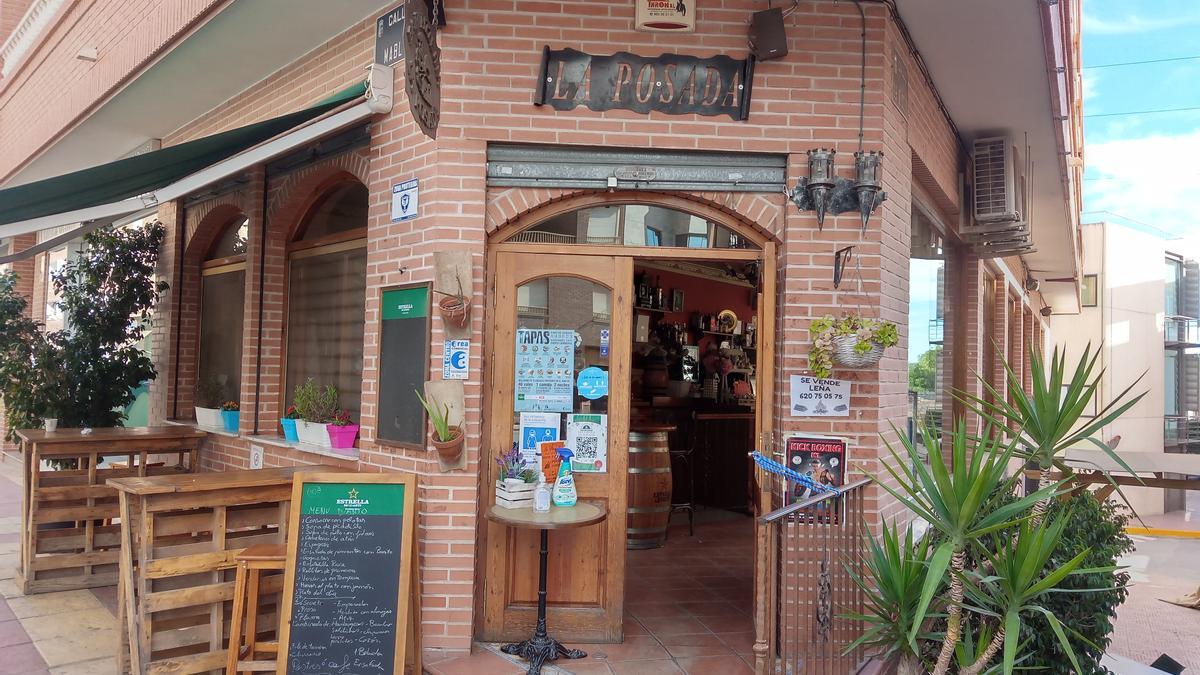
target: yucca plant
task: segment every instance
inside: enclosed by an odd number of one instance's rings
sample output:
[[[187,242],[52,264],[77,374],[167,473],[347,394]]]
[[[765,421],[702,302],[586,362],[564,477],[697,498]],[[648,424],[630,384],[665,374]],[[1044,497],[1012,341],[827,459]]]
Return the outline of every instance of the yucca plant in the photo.
[[[969,437],[964,420],[959,419],[949,437],[950,465],[937,447],[930,450],[928,468],[915,446],[904,433],[895,432],[903,449],[903,455],[888,439],[883,439],[893,460],[882,463],[896,484],[874,477],[882,487],[938,533],[941,541],[929,558],[929,570],[916,607],[915,623],[909,627],[909,641],[915,649],[917,634],[934,595],[940,590],[949,568],[949,592],[945,635],[933,673],[943,675],[948,672],[960,637],[967,548],[975,541],[989,534],[1012,527],[1042,498],[1053,494],[1056,486],[1051,485],[1036,493],[997,505],[1003,495],[1012,493],[1017,478],[1006,475],[1009,462],[1014,455],[1016,444],[987,428],[981,438]],[[922,436],[927,439],[939,438],[930,430],[922,428]]]
[[[1053,632],[1077,673],[1081,670],[1062,624],[1051,610],[1037,603],[1038,597],[1051,591],[1070,574],[1097,571],[1078,569],[1089,552],[1085,550],[1048,573],[1044,571],[1060,540],[1068,519],[1058,518],[1053,521],[1035,525],[1028,521],[1020,523],[1016,537],[995,539],[995,551],[986,551],[985,558],[987,573],[976,573],[977,583],[967,584],[969,602],[982,614],[986,613],[995,617],[996,625],[987,646],[979,655],[975,663],[959,671],[961,675],[980,675],[1003,647],[1002,672],[1012,673],[1018,654],[1023,616],[1041,614]]]
[[[954,396],[994,428],[1008,430],[1010,426],[1016,439],[1020,441],[1016,456],[1027,461],[1038,473],[1040,489],[1051,484],[1050,472],[1053,467],[1070,474],[1062,458],[1067,448],[1089,442],[1101,449],[1122,468],[1135,475],[1126,462],[1108,445],[1095,436],[1102,428],[1112,423],[1141,400],[1146,392],[1129,397],[1145,373],[1092,417],[1083,418],[1097,392],[1105,372],[1098,364],[1102,349],[1093,350],[1090,342],[1068,375],[1066,351],[1054,347],[1048,369],[1040,350],[1034,347],[1029,350],[1032,378],[1031,391],[1025,392],[1021,375],[1014,371],[1002,354],[997,355],[1005,370],[1011,404],[983,377],[979,376],[986,398],[957,390]],[[1032,516],[1033,524],[1040,522],[1049,504],[1048,495],[1035,506]]]
[[[915,635],[922,640],[936,641],[941,635],[928,632],[924,627],[930,616],[918,606],[931,571],[930,560],[932,549],[927,537],[914,542],[912,528],[907,525],[902,539],[899,524],[884,524],[878,541],[868,533],[864,537],[867,551],[863,561],[866,577],[859,576],[851,566],[845,567],[854,582],[863,592],[868,612],[847,614],[846,618],[863,622],[867,627],[863,634],[846,648],[847,653],[862,647],[870,648],[883,659],[897,662],[897,675],[920,675],[923,670],[918,644],[909,635]]]

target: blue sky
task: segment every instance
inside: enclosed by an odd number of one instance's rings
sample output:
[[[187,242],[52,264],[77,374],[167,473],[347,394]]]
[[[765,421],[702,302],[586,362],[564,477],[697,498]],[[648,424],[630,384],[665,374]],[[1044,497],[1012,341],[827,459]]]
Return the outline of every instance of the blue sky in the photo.
[[[1084,221],[1108,220],[1180,237],[1195,237],[1200,231],[1200,111],[1094,117],[1114,113],[1200,106],[1200,58],[1116,67],[1094,67],[1106,64],[1200,56],[1200,3],[1195,0],[1084,0],[1083,37],[1085,144]]]

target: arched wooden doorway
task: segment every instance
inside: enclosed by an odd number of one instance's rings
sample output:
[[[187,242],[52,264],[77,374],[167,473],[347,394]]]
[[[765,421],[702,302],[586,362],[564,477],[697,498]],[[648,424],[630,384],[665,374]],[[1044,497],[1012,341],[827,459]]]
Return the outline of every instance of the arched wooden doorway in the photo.
[[[607,414],[608,472],[575,475],[580,497],[604,503],[610,516],[605,523],[584,529],[550,532],[549,621],[556,638],[569,642],[621,642],[625,595],[627,445],[630,402],[630,353],[633,325],[633,269],[638,260],[758,265],[756,296],[760,339],[756,357],[757,387],[754,427],[758,439],[771,436],[771,406],[774,396],[775,242],[755,227],[716,207],[672,195],[637,193],[593,193],[570,198],[533,211],[494,233],[489,240],[487,280],[488,296],[484,438],[481,462],[479,591],[477,637],[488,642],[525,639],[536,620],[538,539],[536,531],[515,530],[486,521],[484,514],[493,505],[497,467],[490,456],[514,443],[522,411]],[[522,340],[533,331],[575,331],[576,348],[568,364],[573,374],[588,366],[608,372],[609,388],[606,395],[586,400],[572,388],[565,399],[532,402],[514,389]]]

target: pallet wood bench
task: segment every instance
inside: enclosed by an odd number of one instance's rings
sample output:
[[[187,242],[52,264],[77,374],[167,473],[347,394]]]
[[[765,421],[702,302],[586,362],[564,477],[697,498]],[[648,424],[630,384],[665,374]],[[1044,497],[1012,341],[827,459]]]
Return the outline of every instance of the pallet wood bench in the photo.
[[[121,542],[118,624],[121,641],[118,651],[118,665],[122,673],[205,673],[225,669],[238,555],[252,545],[286,543],[293,474],[299,471],[336,471],[328,466],[297,467],[184,475],[117,478],[108,482],[118,492]],[[259,592],[264,601],[256,608],[258,632],[269,632],[278,624],[277,609],[283,576],[264,577]]]
[[[16,580],[24,594],[69,590],[116,585],[121,527],[114,523],[118,515],[117,491],[106,485],[107,479],[136,476],[175,475],[196,471],[198,447],[207,434],[191,428],[175,426],[169,427],[99,428],[84,436],[79,429],[60,429],[51,433],[37,428],[16,431],[23,452],[24,470],[21,553]],[[62,470],[43,468],[43,460],[65,461],[75,467]],[[165,455],[166,461],[155,460]]]

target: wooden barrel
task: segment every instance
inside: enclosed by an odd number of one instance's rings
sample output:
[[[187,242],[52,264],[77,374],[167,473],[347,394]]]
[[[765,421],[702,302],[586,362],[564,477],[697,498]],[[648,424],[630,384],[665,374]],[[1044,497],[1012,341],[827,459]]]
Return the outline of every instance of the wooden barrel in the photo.
[[[665,543],[672,498],[672,483],[668,436],[673,426],[662,425],[658,426],[641,426],[630,430],[628,444],[627,549],[644,549],[660,547]]]

